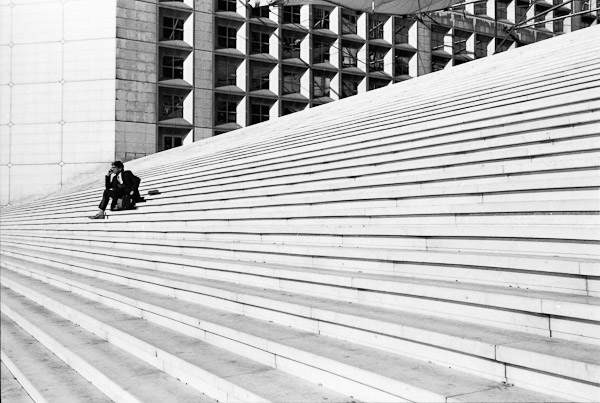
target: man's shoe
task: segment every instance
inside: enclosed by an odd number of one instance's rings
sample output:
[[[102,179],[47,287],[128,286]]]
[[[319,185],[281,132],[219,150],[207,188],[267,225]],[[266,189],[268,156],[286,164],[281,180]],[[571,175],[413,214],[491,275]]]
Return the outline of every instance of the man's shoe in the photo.
[[[100,212],[96,214],[96,215],[88,217],[88,218],[93,219],[102,219],[106,218],[105,214]]]

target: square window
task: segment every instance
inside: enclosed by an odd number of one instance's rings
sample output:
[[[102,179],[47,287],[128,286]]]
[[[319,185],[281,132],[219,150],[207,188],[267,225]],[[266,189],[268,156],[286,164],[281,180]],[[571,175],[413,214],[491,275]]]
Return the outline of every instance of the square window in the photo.
[[[183,118],[183,106],[185,97],[180,95],[170,94],[163,94],[161,97],[161,119]]]
[[[328,77],[316,75],[313,78],[313,98],[324,97],[330,97],[330,83],[331,79]]]
[[[250,53],[252,54],[269,53],[269,34],[260,32],[251,32],[251,46]]]
[[[330,11],[320,8],[315,7],[313,10],[313,29],[329,29],[330,15]]]
[[[252,103],[250,108],[251,118],[251,123],[249,124],[254,124],[270,120],[269,119],[270,113],[270,105],[268,105],[257,103]]]
[[[236,38],[237,32],[236,28],[220,25],[217,28],[217,46],[220,48],[236,48]]]
[[[220,11],[231,11],[236,12],[237,2],[236,0],[218,0],[217,3],[217,10]]]
[[[385,21],[381,21],[370,17],[369,22],[369,31],[368,35],[369,39],[383,39],[384,37],[384,27]]]
[[[325,63],[330,61],[330,45],[324,42],[317,42],[313,44],[313,58],[312,60],[313,64],[321,63]]]
[[[269,90],[270,77],[270,73],[273,67],[261,64],[255,64],[251,66],[251,76],[250,91],[265,90]]]
[[[357,48],[347,47],[343,47],[342,50],[342,67],[357,67],[358,63],[358,53],[359,49]]]
[[[182,19],[164,16],[162,20],[162,36],[161,40],[184,40],[184,20]]]
[[[217,99],[216,106],[217,124],[236,123],[237,119],[237,102],[232,100],[222,99]]]
[[[184,61],[182,57],[175,56],[169,55],[163,55],[162,59],[161,70],[161,75],[160,79],[183,79],[183,69]]]
[[[301,20],[301,6],[284,6],[283,9],[283,23],[289,23],[300,24]]]
[[[351,11],[343,10],[342,13],[342,34],[357,34],[357,28],[358,16],[356,13],[352,13]]]

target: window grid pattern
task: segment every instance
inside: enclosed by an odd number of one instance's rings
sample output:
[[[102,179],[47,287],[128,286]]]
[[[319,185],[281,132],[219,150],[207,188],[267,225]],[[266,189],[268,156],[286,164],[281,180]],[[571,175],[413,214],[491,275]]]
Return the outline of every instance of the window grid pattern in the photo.
[[[499,44],[486,27],[490,19],[471,18],[474,27],[464,26],[465,35],[454,33],[454,29],[442,17],[442,27],[432,22],[431,44],[417,40],[417,36],[424,35],[413,18],[362,15],[351,10],[339,9],[333,14],[332,7],[305,5],[301,6],[285,6],[277,9],[278,20],[263,21],[264,27],[258,27],[258,22],[250,19],[260,16],[268,16],[264,9],[247,11],[241,18],[219,13],[218,18],[225,26],[218,25],[217,49],[233,48],[240,51],[242,55],[226,52],[219,53],[217,57],[238,58],[236,69],[246,59],[245,71],[237,72],[248,77],[245,84],[240,83],[234,68],[221,65],[216,69],[228,72],[215,74],[215,86],[235,85],[236,79],[244,98],[248,96],[273,103],[279,101],[278,114],[291,113],[295,108],[284,106],[284,102],[292,103],[306,96],[302,109],[330,101],[319,98],[328,97],[334,99],[342,98],[415,76],[447,68],[470,60],[489,56]],[[498,0],[494,2],[476,2],[458,14],[465,16],[494,16],[499,20],[511,22],[525,16],[530,0]],[[565,25],[561,20],[549,23],[539,20],[540,25],[558,32],[564,31]],[[414,57],[422,46],[434,51],[429,65],[425,59]],[[232,11],[234,2],[220,0],[218,9]],[[248,41],[248,48],[236,49],[236,36]],[[271,35],[277,35],[280,40],[278,48],[270,47]],[[249,123],[264,119],[250,117],[250,103],[246,103]],[[260,59],[261,64],[273,64],[267,68],[251,67]],[[497,52],[503,52],[514,44],[508,41]],[[332,34],[317,31],[331,29],[334,25],[338,31]],[[391,54],[389,70],[384,61],[387,54]],[[258,90],[271,90],[272,94],[264,93],[248,94]],[[380,41],[385,38],[391,38],[389,45]],[[551,17],[560,15],[556,10]],[[333,24],[333,16],[339,20]],[[281,98],[293,94],[299,96]],[[329,66],[317,66],[324,63]]]
[[[161,118],[164,119],[183,118],[183,112],[184,96],[171,94],[163,94],[161,97]]]
[[[161,75],[161,79],[183,79],[183,65],[184,61],[183,58],[169,55],[164,55],[162,58]]]
[[[184,40],[184,21],[183,19],[164,16],[162,19],[162,40]]]
[[[236,48],[236,38],[237,32],[236,28],[226,26],[219,25],[217,28],[217,48]]]

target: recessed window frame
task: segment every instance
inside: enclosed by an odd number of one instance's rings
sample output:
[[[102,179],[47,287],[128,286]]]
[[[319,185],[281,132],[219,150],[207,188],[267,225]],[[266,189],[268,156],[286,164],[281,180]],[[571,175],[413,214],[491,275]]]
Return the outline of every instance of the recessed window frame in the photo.
[[[184,62],[185,58],[181,56],[167,53],[163,53],[161,57],[160,76],[160,80],[179,79],[183,79],[184,67]]]
[[[250,54],[269,54],[269,42],[270,34],[262,31],[252,31],[250,34]]]
[[[312,29],[330,29],[330,19],[331,11],[327,9],[319,7],[313,7],[313,18]]]
[[[160,118],[161,120],[179,118],[183,118],[184,106],[184,101],[186,96],[178,94],[170,93],[162,93],[160,96],[160,105],[161,109]]]
[[[216,40],[217,47],[222,49],[231,48],[235,49],[237,45],[237,28],[224,24],[219,23],[216,30],[217,42]]]
[[[282,23],[287,24],[301,24],[301,6],[282,6],[283,11],[282,16]]]
[[[184,25],[185,19],[178,17],[170,15],[163,15],[161,22],[161,40],[165,41],[172,40],[184,40]]]

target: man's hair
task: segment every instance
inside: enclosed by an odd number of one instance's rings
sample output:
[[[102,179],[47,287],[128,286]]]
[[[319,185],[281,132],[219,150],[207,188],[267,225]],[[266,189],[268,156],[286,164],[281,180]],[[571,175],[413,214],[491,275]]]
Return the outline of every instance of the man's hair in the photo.
[[[124,169],[124,164],[120,161],[115,161],[110,165],[112,165],[120,169]]]

